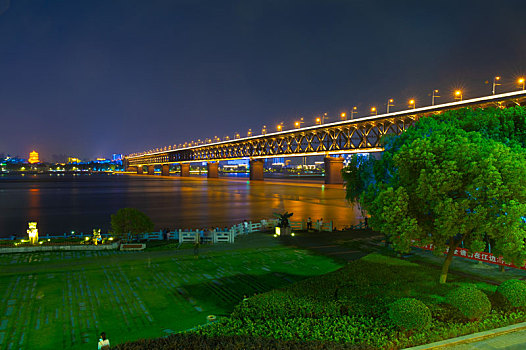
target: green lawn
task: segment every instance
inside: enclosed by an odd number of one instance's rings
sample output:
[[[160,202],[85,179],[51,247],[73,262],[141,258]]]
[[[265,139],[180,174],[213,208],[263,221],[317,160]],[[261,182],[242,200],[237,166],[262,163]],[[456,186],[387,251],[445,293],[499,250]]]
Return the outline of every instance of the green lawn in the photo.
[[[256,241],[258,248],[250,248],[250,244],[214,247],[209,250],[201,249],[200,259],[195,259],[191,250],[157,249],[143,252],[65,252],[0,255],[0,349],[94,349],[99,332],[105,331],[113,344],[141,338],[159,337],[174,331],[180,331],[206,323],[206,315],[228,315],[244,297],[286,286],[296,281],[333,271],[342,266],[331,259],[311,254],[306,251],[269,244],[263,248]]]
[[[491,297],[496,289],[495,285],[477,281],[450,273],[447,284],[438,284],[439,269],[401,259],[378,254],[371,254],[352,262],[338,270],[324,275],[306,279],[288,287],[255,296],[239,304],[229,318],[225,318],[218,323],[196,331],[204,336],[246,336],[301,341],[313,341],[334,342],[366,349],[398,349],[431,342],[526,321],[526,313],[521,311],[507,312],[494,308],[491,313],[479,321],[469,322],[463,319],[458,311],[446,304],[446,293],[465,284],[473,285]],[[417,298],[429,307],[432,315],[432,322],[426,329],[412,332],[399,329],[388,317],[387,309],[389,304],[401,298]]]

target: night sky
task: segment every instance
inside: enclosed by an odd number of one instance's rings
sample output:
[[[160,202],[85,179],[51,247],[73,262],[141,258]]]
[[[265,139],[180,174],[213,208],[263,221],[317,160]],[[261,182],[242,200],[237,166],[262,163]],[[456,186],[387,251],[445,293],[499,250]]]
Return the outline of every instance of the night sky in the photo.
[[[526,71],[526,1],[427,1],[259,0],[117,1],[0,0],[0,152],[26,157],[33,148],[40,152],[42,160],[51,160],[54,153],[90,158],[118,153],[129,153],[206,137],[245,134],[250,127],[257,134],[265,124],[271,130],[282,120],[288,129],[300,116],[309,121],[326,111],[333,120],[356,104],[363,115],[374,105],[382,112],[388,98],[395,98],[394,110],[406,108],[408,98],[415,97],[419,106],[430,104],[430,93],[434,88],[441,91],[439,102],[451,101],[453,88],[462,87],[466,98],[490,93],[492,77],[502,75],[501,91],[516,89],[513,81]]]

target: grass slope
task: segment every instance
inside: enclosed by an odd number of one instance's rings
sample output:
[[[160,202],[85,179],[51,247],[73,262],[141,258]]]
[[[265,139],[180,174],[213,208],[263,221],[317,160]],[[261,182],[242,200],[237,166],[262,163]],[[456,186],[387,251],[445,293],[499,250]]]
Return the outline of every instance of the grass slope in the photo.
[[[518,311],[511,313],[495,310],[486,318],[477,322],[468,322],[461,319],[456,311],[444,303],[447,292],[464,284],[472,284],[491,296],[497,286],[454,275],[449,275],[449,283],[444,285],[438,284],[439,270],[407,261],[378,254],[371,254],[334,272],[301,281],[291,286],[255,296],[237,306],[231,316],[212,326],[198,330],[197,333],[209,337],[236,335],[302,341],[328,341],[368,348],[396,349],[476,332],[526,320],[526,313]],[[389,303],[404,297],[412,297],[421,300],[431,309],[433,321],[430,327],[422,331],[413,333],[399,330],[388,319],[386,308]]]
[[[0,255],[0,349],[54,349],[58,348],[79,349],[92,349],[100,332],[105,331],[113,344],[137,339],[158,337],[191,328],[206,322],[206,316],[210,314],[228,315],[244,297],[283,287],[305,278],[335,270],[341,266],[330,259],[290,248],[268,245],[263,248],[250,248],[250,243],[243,246],[226,245],[206,250],[202,248],[199,259],[195,259],[190,250],[159,249],[143,252],[66,252]]]

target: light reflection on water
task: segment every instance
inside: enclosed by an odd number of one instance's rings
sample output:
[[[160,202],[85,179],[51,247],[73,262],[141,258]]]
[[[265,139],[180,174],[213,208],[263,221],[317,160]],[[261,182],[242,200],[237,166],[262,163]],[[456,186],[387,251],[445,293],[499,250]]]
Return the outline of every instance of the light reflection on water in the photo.
[[[40,233],[54,234],[72,231],[89,233],[94,228],[109,229],[110,215],[122,207],[135,207],[149,215],[158,228],[193,228],[217,226],[229,226],[245,219],[254,221],[273,216],[274,212],[294,212],[293,220],[305,219],[310,216],[314,221],[322,217],[325,222],[332,220],[337,227],[356,223],[359,212],[351,208],[345,201],[343,187],[331,188],[320,183],[302,183],[300,179],[293,182],[274,180],[259,182],[250,182],[240,179],[228,179],[210,180],[200,177],[182,179],[177,177],[155,178],[148,176],[105,175],[65,176],[53,176],[41,175],[21,177],[0,177],[0,237],[26,233],[28,221],[37,220]]]

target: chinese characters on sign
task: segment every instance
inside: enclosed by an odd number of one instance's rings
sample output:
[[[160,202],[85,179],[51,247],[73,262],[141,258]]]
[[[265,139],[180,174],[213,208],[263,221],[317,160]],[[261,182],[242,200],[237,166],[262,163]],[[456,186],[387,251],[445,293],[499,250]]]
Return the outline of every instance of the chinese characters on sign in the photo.
[[[500,265],[515,268],[526,270],[526,264],[521,267],[518,267],[511,263],[505,262],[502,257],[497,257],[491,253],[483,252],[477,252],[469,253],[468,249],[462,248],[456,248],[454,254],[454,256],[485,262],[492,264]],[[423,249],[432,251],[436,248],[432,244],[423,246],[415,245],[413,246]],[[447,248],[444,254],[448,252]]]

